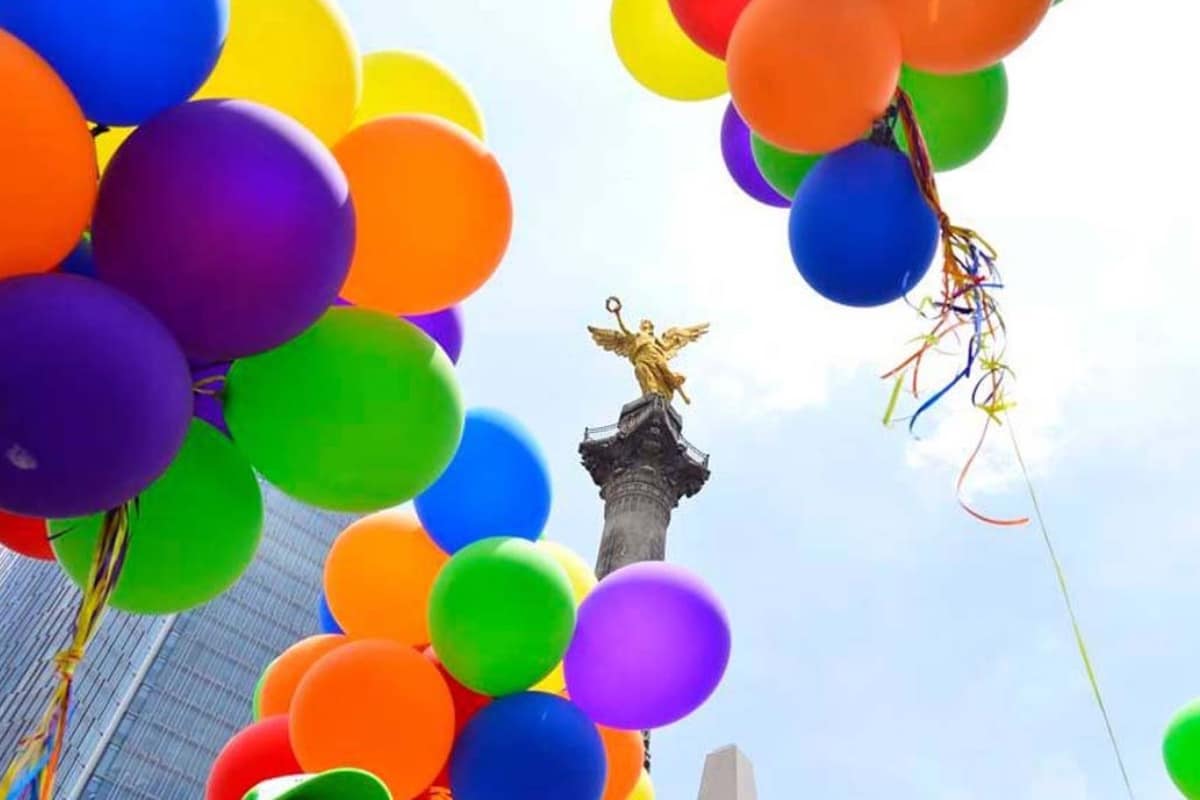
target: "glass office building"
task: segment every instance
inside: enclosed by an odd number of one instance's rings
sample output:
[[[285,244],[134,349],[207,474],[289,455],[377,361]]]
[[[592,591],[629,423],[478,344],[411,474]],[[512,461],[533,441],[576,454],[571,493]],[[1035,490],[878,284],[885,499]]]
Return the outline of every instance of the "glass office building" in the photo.
[[[250,722],[250,704],[254,686],[266,664],[294,641],[317,632],[317,607],[322,561],[333,539],[351,518],[306,508],[264,485],[267,514],[263,541],[254,563],[235,587],[208,605],[178,616],[145,618],[109,611],[78,673],[70,732],[56,796],[68,800],[194,800],[202,797],[209,766],[227,739]],[[68,641],[79,592],[54,566],[0,552],[0,759],[6,763],[45,707],[52,681],[51,659]]]

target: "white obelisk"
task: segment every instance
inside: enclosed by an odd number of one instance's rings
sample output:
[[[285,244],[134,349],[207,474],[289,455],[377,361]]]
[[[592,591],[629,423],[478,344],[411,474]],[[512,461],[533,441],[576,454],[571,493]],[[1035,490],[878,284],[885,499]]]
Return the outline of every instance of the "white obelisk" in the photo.
[[[748,758],[733,744],[710,753],[706,758],[698,800],[757,800],[757,796],[752,765]]]

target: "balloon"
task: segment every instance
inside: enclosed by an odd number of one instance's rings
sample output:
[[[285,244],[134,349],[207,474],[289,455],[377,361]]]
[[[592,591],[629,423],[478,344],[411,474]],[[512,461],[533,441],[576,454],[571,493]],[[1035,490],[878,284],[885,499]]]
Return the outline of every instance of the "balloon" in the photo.
[[[717,58],[724,59],[733,29],[742,12],[749,4],[750,0],[670,0],[670,8],[679,25],[696,44]],[[617,800],[626,800],[622,797]]]
[[[847,144],[862,136],[887,108],[893,96],[901,66],[899,35],[876,0],[757,0],[746,9],[736,25],[728,50],[729,80],[734,103],[750,128],[774,145],[797,153],[825,153]]]
[[[571,584],[572,592],[576,605],[579,605],[596,586],[598,581],[591,567],[576,553],[558,542],[542,539],[535,543],[536,548],[549,554],[565,571]]]
[[[342,634],[345,632],[335,618],[329,606],[324,591],[320,593],[318,608],[319,626],[321,632],[327,634]]]
[[[236,735],[224,746],[210,770],[205,793],[205,800],[242,800],[246,794],[261,782],[276,777],[298,774],[303,771],[294,754],[289,738],[289,722],[287,717],[274,717],[253,724]]]
[[[257,722],[263,719],[262,706],[262,692],[266,681],[274,662],[272,661],[262,672],[256,684],[252,697],[252,721]]]
[[[462,432],[464,410],[451,363],[434,343],[409,323],[373,311],[336,307],[300,337],[271,352],[234,363],[225,390],[225,416],[239,446],[267,480],[303,502],[325,508],[348,511],[372,511],[405,503],[433,482],[451,460]]]
[[[94,278],[96,273],[90,237],[85,235],[58,267],[58,271],[83,277]]]
[[[175,614],[211,601],[235,583],[252,561],[262,534],[263,506],[260,488],[247,460],[231,442],[207,423],[193,419],[181,451],[164,475],[138,496],[138,502],[130,515],[130,544],[109,605],[133,614]],[[85,585],[102,528],[103,514],[81,519],[53,521],[54,549],[60,563],[77,585]]]
[[[437,656],[435,650],[431,647],[426,647],[423,652],[424,656],[436,667],[444,680],[450,692],[455,714],[455,738],[472,718],[483,708],[492,703],[492,697],[474,692],[461,684],[450,674]]]
[[[297,688],[303,678],[319,659],[350,642],[347,637],[338,635],[319,635],[306,638],[291,646],[272,662],[264,674],[261,692],[260,712],[263,717],[287,715]]]
[[[998,134],[1005,116],[1008,97],[1008,85],[1004,65],[997,64],[982,70],[959,75],[945,76],[922,72],[908,67],[903,68],[900,85],[910,96],[935,169],[945,172],[963,166],[982,154]],[[903,137],[903,126],[897,126],[898,136]],[[907,142],[901,143],[907,150]]]
[[[766,181],[773,189],[789,199],[790,204],[803,180],[820,159],[821,155],[791,153],[775,146],[752,133],[751,144],[752,157],[756,167]]]
[[[597,580],[593,571],[580,556],[561,544],[543,539],[534,544],[537,548],[549,554],[565,571],[571,584],[573,596],[577,607],[597,584]],[[531,690],[554,694],[562,694],[566,688],[565,674],[561,661],[549,675],[533,686]]]
[[[45,520],[14,515],[0,509],[0,545],[19,554],[27,557],[45,561],[53,561],[54,557]]]
[[[409,315],[404,318],[419,328],[437,342],[453,363],[457,364],[462,351],[463,341],[463,329],[462,314],[459,308],[457,306],[426,314]]]
[[[115,154],[136,129],[131,127],[115,127],[94,136],[94,145],[96,157],[100,174],[103,175]]]
[[[783,208],[790,206],[790,198],[783,196],[768,183],[755,162],[751,147],[751,132],[731,102],[727,107],[723,121],[721,133],[722,153],[727,169],[737,185],[747,194],[758,201],[771,206]]]
[[[606,769],[604,748],[595,725],[570,701],[549,694],[530,692],[497,700],[479,713],[466,727],[455,746],[450,767],[451,787],[455,800],[529,800],[533,798],[569,798],[573,800],[602,800]]]
[[[341,625],[352,637],[390,639],[414,646],[423,646],[429,642],[428,615],[429,595],[435,579],[449,558],[430,539],[417,521],[407,512],[392,510],[377,513],[359,520],[342,532],[335,541],[325,562],[324,581],[326,596]]]
[[[637,784],[627,800],[655,800],[656,794],[649,773],[643,769]]]
[[[1050,8],[1050,0],[939,0],[934,5],[928,0],[882,0],[881,6],[890,14],[901,38],[905,64],[918,69],[941,74],[957,74],[985,68],[998,62],[1022,44],[1038,26]]]
[[[231,363],[226,362],[200,367],[193,367],[192,373],[194,410],[194,416],[206,422],[228,437],[230,433],[225,420],[221,397]]]
[[[865,307],[881,305],[903,297],[926,274],[938,246],[938,221],[917,185],[907,158],[895,149],[863,141],[825,157],[807,176],[796,197],[790,220],[790,238],[794,261],[806,282],[823,297],[843,305]]]
[[[597,726],[606,753],[607,777],[602,800],[627,800],[639,782],[642,774],[645,757],[645,743],[641,732],[633,731],[623,731],[603,726]]]
[[[526,690],[549,673],[562,658],[572,635],[576,613],[568,577],[553,558],[524,539],[496,538],[479,541],[455,554],[436,579],[430,601],[430,628],[434,648],[448,671],[467,687],[484,694],[502,696]]]
[[[476,409],[467,413],[461,442],[450,464],[438,479],[415,500],[416,512],[432,538],[445,552],[452,554],[477,541],[496,536],[510,536],[536,541],[540,536],[550,513],[551,491],[548,467],[534,439],[517,421],[499,411]]]
[[[731,638],[728,620],[717,597],[699,579],[679,567],[661,562],[643,562],[619,569],[601,581],[580,607],[577,629],[565,659],[568,693],[596,723],[629,731],[663,727],[686,717],[702,705],[719,685],[730,657]]]
[[[198,91],[196,98],[242,98],[274,108],[299,121],[330,147],[349,129],[362,92],[362,70],[359,52],[349,25],[334,0],[237,0],[232,5],[229,33],[223,52],[207,82]]]
[[[260,785],[243,800],[395,800],[384,784],[368,772],[349,769],[335,769],[316,775],[291,776],[272,780]]]
[[[497,160],[474,138],[456,125],[428,116],[394,116],[375,120],[353,130],[333,150],[349,179],[358,221],[355,257],[341,295],[355,304],[397,314],[421,314],[448,308],[477,290],[496,270],[508,246],[512,225],[512,205],[506,178]]]
[[[413,798],[429,786],[447,760],[453,743],[454,711],[450,693],[435,667],[412,648],[386,640],[366,640],[349,643],[318,661],[300,683],[293,700],[290,717],[292,742],[302,767],[311,773],[339,767],[361,768],[379,777],[397,798]]]
[[[1190,800],[1200,799],[1200,699],[1182,708],[1171,721],[1164,738],[1163,747],[1163,755],[1167,770],[1171,778],[1181,793]]]
[[[19,40],[0,28],[0,118],[5,122],[0,128],[0,229],[0,278],[49,271],[62,261],[78,242],[90,218],[96,191],[96,167],[88,126],[72,94],[51,67]],[[4,6],[23,7],[24,3],[8,3]]]
[[[299,124],[276,111],[246,101],[198,101],[173,108],[140,127],[120,151],[104,176],[92,229],[99,277],[136,297],[158,315],[176,335],[189,357],[200,362],[226,361],[275,348],[307,329],[331,305],[346,274],[354,248],[354,214],[345,177],[327,150]]]
[[[207,78],[217,60],[228,28],[229,0],[173,0],[169,2],[131,3],[124,0],[55,0],[51,2],[18,2],[0,3],[0,25],[21,38],[50,63],[72,91],[88,118],[105,125],[138,125],[166,108],[186,101]]]
[[[484,139],[484,125],[479,108],[468,90],[449,70],[432,58],[420,53],[392,51],[368,54],[363,60],[363,94],[354,118],[355,127],[378,118],[399,114],[429,114],[457,124],[480,140]]]
[[[49,518],[90,514],[111,509],[133,498],[163,473],[182,446],[191,414],[190,382],[186,360],[167,330],[149,312],[122,293],[99,282],[71,275],[49,274],[0,280],[0,454],[0,506],[16,514]]]
[[[618,55],[629,73],[648,90],[670,99],[688,101],[711,99],[724,94],[728,89],[724,66],[720,60],[707,53],[690,40],[673,14],[668,0],[614,0],[611,16],[611,31]]]

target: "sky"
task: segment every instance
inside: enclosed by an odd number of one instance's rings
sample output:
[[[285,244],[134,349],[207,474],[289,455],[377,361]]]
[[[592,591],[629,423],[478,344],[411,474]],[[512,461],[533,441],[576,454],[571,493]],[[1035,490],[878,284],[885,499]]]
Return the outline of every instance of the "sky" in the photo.
[[[866,311],[833,306],[806,288],[787,255],[786,214],[744,198],[723,170],[717,138],[725,101],[680,104],[649,94],[624,73],[608,34],[608,4],[599,0],[441,0],[423,3],[341,0],[365,51],[416,49],[440,59],[472,89],[515,196],[515,239],[500,272],[465,307],[467,338],[460,374],[469,405],[504,409],[531,428],[551,465],[556,499],[547,535],[593,557],[602,525],[602,504],[576,453],[584,427],[609,424],[636,393],[630,367],[592,345],[584,326],[605,323],[604,298],[617,293],[631,318],[650,317],[662,327],[710,320],[713,332],[678,359],[695,404],[683,409],[687,438],[712,455],[713,478],[703,492],[680,507],[671,526],[668,558],[702,575],[723,598],[732,620],[735,653],[724,684],[704,710],[655,736],[654,775],[660,799],[695,798],[705,753],[734,741],[753,759],[760,797],[835,800],[1110,800],[1126,796],[1080,663],[1047,554],[1035,530],[982,527],[958,509],[952,484],[979,422],[959,396],[916,440],[879,424],[890,387],[877,378],[922,328],[903,306]],[[1005,129],[982,159],[941,179],[944,204],[955,218],[983,233],[1000,250],[1017,403],[1012,417],[1062,560],[1138,797],[1175,797],[1158,756],[1162,732],[1175,709],[1199,694],[1200,526],[1193,479],[1200,474],[1197,329],[1191,305],[1200,287],[1192,114],[1194,30],[1176,1],[1064,0],[1029,43],[1008,61],[1011,95]],[[1030,500],[1001,438],[968,488],[973,503],[998,514],[1027,514]]]

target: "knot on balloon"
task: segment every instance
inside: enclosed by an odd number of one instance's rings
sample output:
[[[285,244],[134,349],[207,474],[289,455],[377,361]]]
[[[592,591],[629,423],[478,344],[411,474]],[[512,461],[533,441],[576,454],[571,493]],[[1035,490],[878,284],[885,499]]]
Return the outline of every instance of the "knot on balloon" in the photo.
[[[73,678],[74,674],[82,660],[83,656],[83,652],[81,647],[75,646],[59,653],[54,658],[54,664],[60,676],[65,680],[69,680]]]

